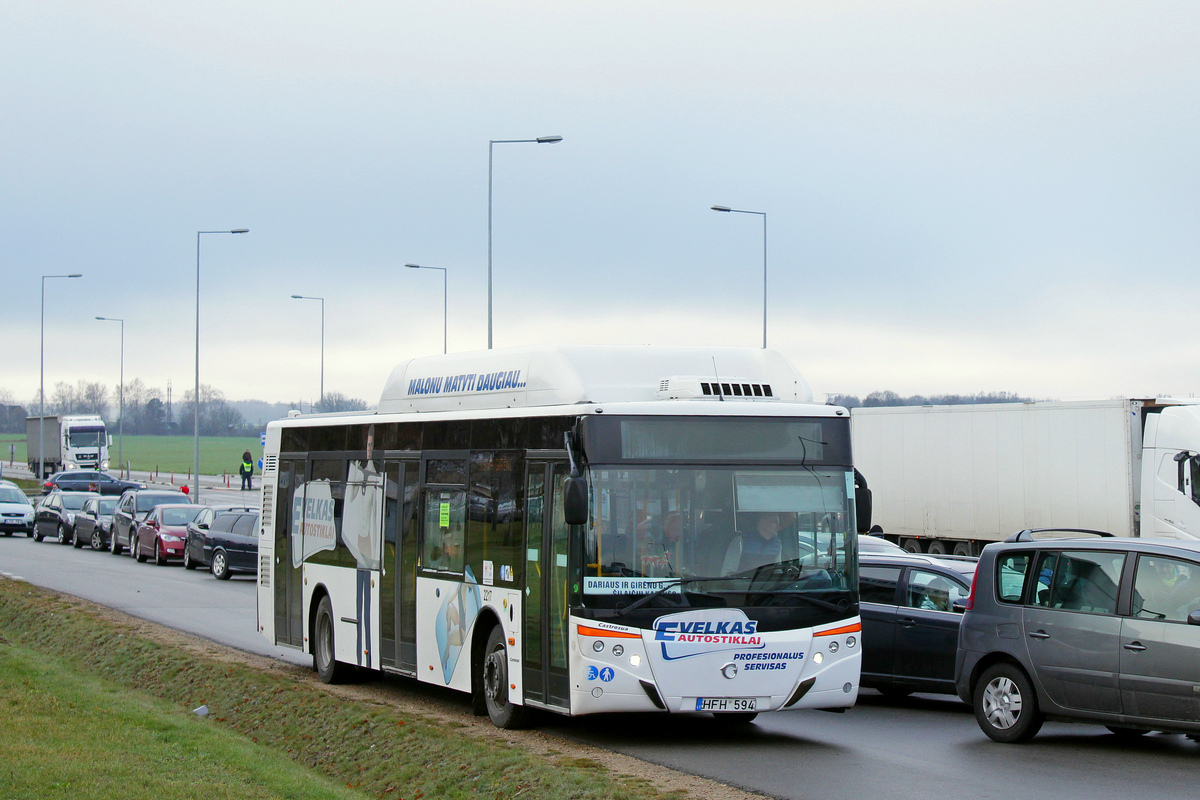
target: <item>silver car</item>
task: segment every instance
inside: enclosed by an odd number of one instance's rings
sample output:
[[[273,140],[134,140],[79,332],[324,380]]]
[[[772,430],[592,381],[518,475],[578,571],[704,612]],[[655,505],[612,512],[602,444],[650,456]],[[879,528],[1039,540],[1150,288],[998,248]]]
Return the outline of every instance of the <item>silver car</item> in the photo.
[[[1026,531],[983,550],[960,628],[955,675],[957,694],[972,706],[981,729],[999,742],[1022,742],[1034,737],[1046,719],[1104,724],[1116,735],[1137,736],[1152,730],[1200,735],[1200,542],[1127,538],[1035,538],[1043,531]]]

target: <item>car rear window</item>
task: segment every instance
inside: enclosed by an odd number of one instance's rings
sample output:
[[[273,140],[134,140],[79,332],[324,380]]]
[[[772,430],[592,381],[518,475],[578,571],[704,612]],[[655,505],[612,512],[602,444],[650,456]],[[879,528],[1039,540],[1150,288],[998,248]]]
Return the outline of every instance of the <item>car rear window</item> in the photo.
[[[997,559],[996,576],[996,593],[999,600],[1006,603],[1021,603],[1024,595],[1025,580],[1033,554],[1028,551],[1015,551],[1001,554]]]
[[[76,511],[81,510],[83,506],[89,498],[87,495],[65,493],[62,498],[62,504],[65,509]]]

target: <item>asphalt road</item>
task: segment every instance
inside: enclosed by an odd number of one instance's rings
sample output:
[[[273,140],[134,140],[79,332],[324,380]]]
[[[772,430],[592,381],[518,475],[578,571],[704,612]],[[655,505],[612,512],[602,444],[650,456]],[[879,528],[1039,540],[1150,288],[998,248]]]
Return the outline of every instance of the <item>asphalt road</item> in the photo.
[[[631,715],[545,719],[542,730],[771,796],[811,800],[878,798],[913,800],[1016,798],[1088,800],[1196,797],[1200,746],[1181,736],[1154,734],[1131,741],[1120,739],[1098,726],[1049,723],[1030,745],[1008,746],[992,743],[980,731],[967,707],[953,697],[922,695],[896,702],[866,691],[855,708],[842,715],[815,711],[785,712],[761,715],[752,725],[732,729],[707,717]],[[79,596],[232,646],[306,666],[312,661],[292,650],[272,646],[255,631],[255,583],[251,575],[218,582],[206,572],[134,563],[132,558],[59,546],[53,539],[39,543],[19,535],[0,538],[0,573]],[[402,679],[380,678],[402,692],[417,692],[470,713],[466,698]]]

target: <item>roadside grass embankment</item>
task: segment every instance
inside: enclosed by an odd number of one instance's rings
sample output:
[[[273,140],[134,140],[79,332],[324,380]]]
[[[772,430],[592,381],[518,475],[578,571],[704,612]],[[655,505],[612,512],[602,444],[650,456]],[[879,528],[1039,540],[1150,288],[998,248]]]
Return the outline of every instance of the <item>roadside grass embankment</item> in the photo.
[[[165,479],[167,475],[186,476],[192,469],[194,462],[194,440],[192,436],[155,436],[126,434],[121,447],[121,457],[136,471],[158,471]],[[262,452],[259,436],[226,437],[206,436],[200,438],[200,469],[202,475],[237,474],[242,453],[249,449],[256,463]],[[15,434],[0,435],[0,456],[7,465],[10,460],[10,449],[13,454],[11,460],[20,465],[26,464],[26,436]],[[114,442],[109,450],[113,473],[117,471],[118,443],[116,430],[109,430]]]
[[[350,797],[341,787],[375,798],[536,798],[540,800],[678,800],[688,793],[659,790],[642,778],[612,774],[594,759],[535,754],[508,740],[471,733],[465,725],[409,713],[380,702],[352,700],[304,675],[258,669],[146,637],[87,603],[14,580],[0,579],[0,726],[7,741],[0,782],[19,788],[16,797],[79,797],[164,798],[197,796]],[[298,779],[278,762],[282,759],[328,778],[305,793],[291,789]],[[209,789],[229,783],[250,786],[245,794],[211,794]],[[207,704],[211,716],[199,720],[189,710]],[[183,762],[198,761],[195,773]]]

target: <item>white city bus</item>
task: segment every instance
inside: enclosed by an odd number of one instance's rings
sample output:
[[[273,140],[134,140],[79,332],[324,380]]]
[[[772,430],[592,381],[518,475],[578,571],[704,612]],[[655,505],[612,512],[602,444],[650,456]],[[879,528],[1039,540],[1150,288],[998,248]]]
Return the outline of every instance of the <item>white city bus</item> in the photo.
[[[544,346],[412,359],[393,370],[376,412],[294,417],[269,424],[266,438],[258,600],[260,630],[269,641],[311,653],[321,679],[333,682],[355,667],[381,670],[472,693],[475,709],[503,728],[522,725],[531,708],[576,715],[604,712],[712,712],[720,719],[745,722],[762,711],[805,708],[845,709],[857,698],[861,657],[856,565],[856,507],[870,517],[864,487],[856,487],[845,409],[813,403],[806,382],[777,351],[730,348]]]

